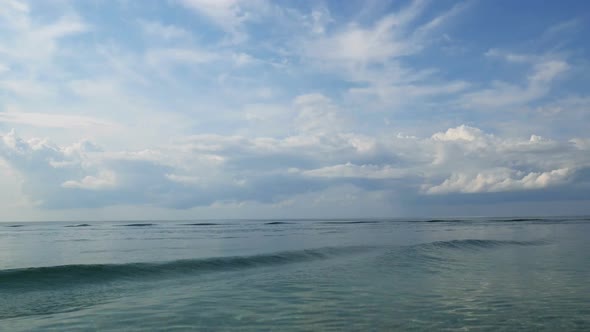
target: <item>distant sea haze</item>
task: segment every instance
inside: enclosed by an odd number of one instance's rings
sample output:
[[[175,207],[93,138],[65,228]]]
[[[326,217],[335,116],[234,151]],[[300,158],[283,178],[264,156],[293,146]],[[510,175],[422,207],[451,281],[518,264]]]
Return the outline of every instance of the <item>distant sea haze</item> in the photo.
[[[243,220],[90,222],[0,223],[0,326],[6,331],[55,330],[323,330],[457,330],[582,331],[590,329],[590,264],[586,263],[590,246],[585,235],[590,231],[590,217],[538,218],[511,218],[437,219]]]

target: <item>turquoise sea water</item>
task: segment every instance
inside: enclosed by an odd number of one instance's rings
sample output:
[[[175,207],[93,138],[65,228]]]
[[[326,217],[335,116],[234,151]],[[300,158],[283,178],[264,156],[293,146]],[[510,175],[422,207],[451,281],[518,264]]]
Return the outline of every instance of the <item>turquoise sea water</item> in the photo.
[[[115,331],[176,330],[314,330],[389,331],[393,330],[538,331],[590,331],[590,218],[537,218],[437,220],[258,220],[65,223],[0,223],[0,331],[86,330]]]

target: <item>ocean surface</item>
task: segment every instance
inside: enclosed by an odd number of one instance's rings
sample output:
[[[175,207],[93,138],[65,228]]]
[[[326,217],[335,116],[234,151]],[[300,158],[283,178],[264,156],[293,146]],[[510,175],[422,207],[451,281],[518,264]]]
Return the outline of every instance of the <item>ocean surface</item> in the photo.
[[[287,220],[239,220],[183,221],[0,223],[0,331],[90,330],[105,331],[265,330],[341,331],[590,331],[590,217],[566,218],[529,218],[434,220],[421,219]]]

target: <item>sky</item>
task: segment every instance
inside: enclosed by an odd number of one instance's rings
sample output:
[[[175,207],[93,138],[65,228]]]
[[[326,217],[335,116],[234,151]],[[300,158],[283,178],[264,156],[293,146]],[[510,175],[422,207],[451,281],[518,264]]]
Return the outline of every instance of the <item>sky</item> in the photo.
[[[403,1],[132,0],[44,1],[0,0],[0,221],[250,218],[305,218],[552,215],[590,215],[590,3],[586,1],[431,0]]]

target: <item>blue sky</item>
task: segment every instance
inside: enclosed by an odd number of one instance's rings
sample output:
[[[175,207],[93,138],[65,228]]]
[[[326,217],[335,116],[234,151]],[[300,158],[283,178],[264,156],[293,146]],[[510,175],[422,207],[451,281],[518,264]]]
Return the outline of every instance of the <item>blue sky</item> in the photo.
[[[1,0],[0,13],[0,220],[226,218],[502,215],[590,214],[590,51],[586,36],[590,33],[590,5],[585,1],[378,1],[267,1],[263,0],[73,1],[62,0],[40,1]]]

